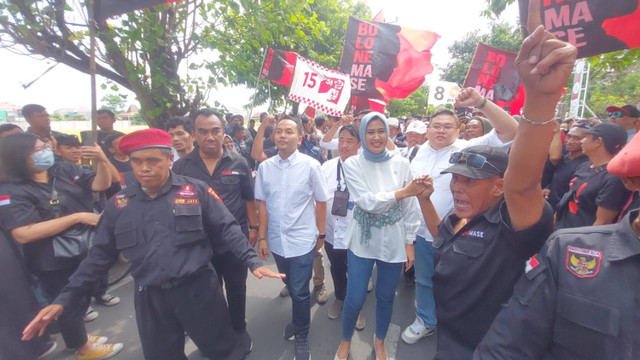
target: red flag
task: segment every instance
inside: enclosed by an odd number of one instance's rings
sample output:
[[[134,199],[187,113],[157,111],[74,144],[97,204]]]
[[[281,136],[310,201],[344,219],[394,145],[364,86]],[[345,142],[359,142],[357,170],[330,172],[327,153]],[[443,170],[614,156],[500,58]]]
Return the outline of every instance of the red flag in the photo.
[[[293,77],[297,58],[297,54],[294,52],[280,50],[276,50],[269,48],[265,58],[265,60],[260,73],[260,78],[264,79],[265,78],[274,83],[290,87]]]
[[[359,96],[352,96],[349,105],[347,113],[352,115],[356,114],[360,111],[365,110],[370,110],[375,111],[383,114],[386,104],[385,100],[374,99],[370,99],[365,97]]]
[[[157,5],[181,1],[182,0],[138,0],[134,1],[130,0],[95,0],[95,20],[99,23],[101,23],[110,17],[120,15],[137,10]]]
[[[640,47],[640,0],[590,0],[584,1],[541,0],[541,21],[545,28],[562,40],[568,42],[578,48],[578,58],[582,58],[619,50]],[[528,6],[529,0],[520,0],[521,19],[528,19]]]
[[[313,107],[309,106],[305,109],[305,110],[304,114],[313,119],[314,117],[315,119],[315,114],[316,110]]]
[[[516,97],[520,83],[520,78],[515,63],[516,53],[496,48],[491,47],[483,43],[479,43],[473,58],[472,63],[465,79],[463,87],[474,87],[481,95],[494,102],[499,101],[510,102]]]
[[[410,29],[391,24],[365,21],[350,17],[348,24],[340,66],[340,70],[351,75],[352,95],[375,99],[405,98],[423,84],[425,76],[433,71],[433,67],[431,63],[431,49],[439,37],[438,34],[428,31]]]
[[[382,8],[372,19],[371,21],[376,22],[385,22],[385,18]]]

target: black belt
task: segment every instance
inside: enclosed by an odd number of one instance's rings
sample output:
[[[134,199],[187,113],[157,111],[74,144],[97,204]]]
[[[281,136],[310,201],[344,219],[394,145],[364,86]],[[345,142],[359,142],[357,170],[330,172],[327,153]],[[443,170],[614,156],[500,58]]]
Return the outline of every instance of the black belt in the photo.
[[[181,278],[168,281],[161,284],[156,287],[163,289],[164,290],[168,290],[176,287],[194,278],[199,275],[203,272],[211,269],[207,268],[202,268],[189,275],[181,277]]]

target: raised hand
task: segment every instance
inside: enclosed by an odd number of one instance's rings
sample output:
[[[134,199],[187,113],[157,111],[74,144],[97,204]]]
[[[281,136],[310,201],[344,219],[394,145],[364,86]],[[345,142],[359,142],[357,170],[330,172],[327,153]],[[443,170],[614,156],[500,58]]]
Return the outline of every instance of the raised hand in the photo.
[[[455,102],[454,106],[459,107],[477,107],[481,105],[485,98],[479,94],[474,88],[469,87],[462,90],[458,95]]]
[[[418,194],[417,196],[419,200],[428,200],[434,191],[433,180],[429,175],[426,175],[413,179],[412,183],[413,182],[414,182],[423,188],[423,191]]]

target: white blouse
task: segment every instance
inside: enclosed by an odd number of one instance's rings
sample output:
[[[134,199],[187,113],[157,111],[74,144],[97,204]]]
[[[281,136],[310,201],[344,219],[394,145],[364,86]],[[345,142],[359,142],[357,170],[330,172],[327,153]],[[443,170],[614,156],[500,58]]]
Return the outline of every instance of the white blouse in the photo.
[[[343,167],[351,201],[364,211],[374,214],[385,214],[395,207],[398,203],[395,199],[395,191],[404,188],[412,179],[409,163],[407,159],[397,153],[387,161],[377,163],[366,160],[362,154],[353,156],[346,160]],[[381,228],[371,227],[371,236],[367,245],[363,242],[360,227],[355,219],[350,222],[343,241],[353,253],[359,257],[379,260],[392,263],[406,262],[405,244],[413,244],[420,221],[421,215],[416,197],[413,196],[400,201],[400,208],[403,218],[394,224],[381,226]]]

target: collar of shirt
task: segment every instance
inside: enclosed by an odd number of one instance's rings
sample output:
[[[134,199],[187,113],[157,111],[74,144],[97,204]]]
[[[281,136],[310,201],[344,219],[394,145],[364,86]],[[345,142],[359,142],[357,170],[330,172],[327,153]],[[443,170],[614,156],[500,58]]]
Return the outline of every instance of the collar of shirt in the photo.
[[[615,225],[615,229],[607,239],[607,245],[605,251],[605,258],[609,261],[616,261],[625,259],[640,254],[640,240],[633,229],[631,227],[631,222],[637,217],[640,210],[635,210],[628,213],[619,223]]]
[[[485,218],[487,222],[497,224],[501,221],[502,217],[502,212],[505,211],[506,213],[506,205],[503,211],[504,198],[495,205],[489,209],[484,212],[483,214],[479,215]],[[453,226],[461,219],[456,216],[453,210],[446,219],[446,226],[452,234],[456,234],[453,231]]]
[[[208,170],[202,158],[199,153],[199,148],[197,144],[193,151],[187,155],[183,159],[191,166],[197,166],[201,168],[206,174],[209,174]],[[223,153],[216,166],[213,173],[215,174],[215,171],[220,168],[220,166],[225,161],[230,158],[229,152],[223,145]]]
[[[295,162],[297,158],[298,151],[297,149],[286,159],[282,159],[281,155],[279,152],[276,156],[276,160],[278,160],[274,163],[281,169],[285,169],[289,167]]]

